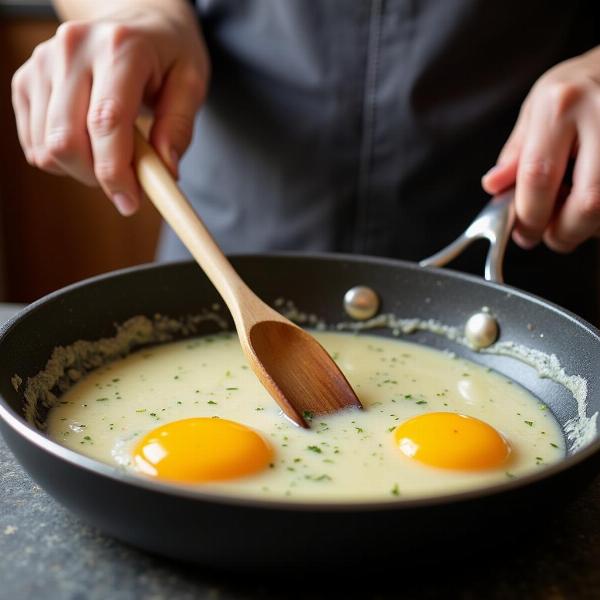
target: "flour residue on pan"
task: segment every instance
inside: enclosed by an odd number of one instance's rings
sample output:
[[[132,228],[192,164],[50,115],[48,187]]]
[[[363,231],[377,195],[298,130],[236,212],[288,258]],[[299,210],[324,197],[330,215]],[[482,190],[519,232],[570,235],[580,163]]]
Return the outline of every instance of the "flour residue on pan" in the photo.
[[[394,336],[411,334],[417,331],[424,331],[443,336],[452,341],[468,347],[470,350],[493,355],[502,355],[516,359],[535,369],[540,377],[549,379],[561,385],[570,392],[577,404],[577,416],[568,420],[563,429],[570,444],[569,449],[574,452],[592,442],[597,432],[597,412],[590,416],[587,415],[587,380],[579,375],[570,375],[565,371],[556,355],[542,352],[523,345],[508,341],[497,342],[487,348],[476,350],[466,338],[462,327],[450,326],[433,319],[401,318],[389,313],[379,315],[366,321],[340,322],[333,326],[336,330],[357,332],[383,328],[391,330]],[[312,325],[318,329],[328,329],[326,322],[314,315],[300,311],[293,302],[280,298],[274,303],[284,316],[299,323]]]
[[[492,347],[480,351],[497,355],[503,355],[518,359],[536,369],[540,377],[549,379],[564,386],[573,396],[577,403],[577,416],[568,420],[564,426],[564,430],[571,445],[570,449],[574,451],[590,443],[595,438],[597,427],[597,412],[587,417],[587,380],[579,375],[568,375],[555,354],[550,355],[534,349],[508,341],[495,343]]]
[[[228,320],[219,313],[220,307],[214,304],[213,310],[207,310],[200,314],[176,319],[157,314],[151,318],[144,316],[137,316],[116,327],[116,335],[95,341],[79,340],[70,345],[55,347],[43,370],[26,380],[24,391],[24,415],[28,422],[40,429],[45,427],[45,412],[59,402],[60,395],[66,391],[87,373],[110,362],[126,356],[134,350],[146,345],[168,342],[180,337],[187,337],[197,334],[204,323],[212,321],[221,331],[228,328]],[[22,378],[16,373],[10,381],[17,392],[22,385]]]

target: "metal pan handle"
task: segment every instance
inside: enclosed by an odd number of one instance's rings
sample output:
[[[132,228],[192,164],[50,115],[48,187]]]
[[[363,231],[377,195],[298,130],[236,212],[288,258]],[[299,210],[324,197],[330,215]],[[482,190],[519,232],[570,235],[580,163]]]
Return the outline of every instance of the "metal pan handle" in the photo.
[[[503,283],[502,266],[507,243],[514,224],[515,217],[514,204],[514,187],[502,193],[496,196],[486,205],[465,231],[453,242],[435,254],[423,260],[419,264],[424,267],[442,267],[458,256],[469,245],[475,240],[485,238],[491,243],[486,259],[484,276],[486,280],[495,282]]]

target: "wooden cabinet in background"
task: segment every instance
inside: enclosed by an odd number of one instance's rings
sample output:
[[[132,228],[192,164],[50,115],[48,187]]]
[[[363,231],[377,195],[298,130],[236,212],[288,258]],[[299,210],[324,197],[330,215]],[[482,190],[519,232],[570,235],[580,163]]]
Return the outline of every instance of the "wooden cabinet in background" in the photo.
[[[67,178],[48,175],[28,166],[18,144],[10,96],[10,83],[13,73],[29,56],[38,43],[52,36],[58,24],[54,19],[0,18],[0,129],[2,136],[0,143],[0,252],[4,265],[4,301],[28,302],[64,285],[100,273],[153,260],[161,218],[147,201],[137,216],[123,219],[100,191],[83,186]]]

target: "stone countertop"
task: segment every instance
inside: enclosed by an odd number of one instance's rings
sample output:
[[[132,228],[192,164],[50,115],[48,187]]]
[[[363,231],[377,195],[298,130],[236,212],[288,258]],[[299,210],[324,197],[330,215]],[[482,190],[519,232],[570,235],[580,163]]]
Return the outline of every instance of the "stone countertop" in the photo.
[[[387,572],[376,578],[364,577],[359,573],[342,573],[349,585],[342,585],[339,574],[334,574],[326,581],[315,581],[305,571],[291,587],[270,578],[242,579],[231,574],[208,572],[199,567],[186,566],[146,554],[103,535],[65,510],[32,481],[17,463],[4,443],[0,440],[0,600],[26,600],[39,597],[45,600],[105,600],[170,599],[183,600],[201,598],[225,600],[334,599],[438,598],[493,599],[517,598],[538,599],[600,598],[600,477],[571,505],[545,525],[540,532],[527,541],[517,529],[514,544],[491,555],[443,565],[430,565],[424,570],[414,571],[410,565],[399,565],[394,573]],[[8,318],[16,308],[0,305],[0,320]]]

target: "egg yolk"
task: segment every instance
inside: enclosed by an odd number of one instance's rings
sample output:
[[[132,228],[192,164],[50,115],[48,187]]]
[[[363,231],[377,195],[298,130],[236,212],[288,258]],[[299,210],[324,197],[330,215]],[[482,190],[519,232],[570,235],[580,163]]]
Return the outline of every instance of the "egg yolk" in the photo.
[[[221,418],[190,418],[169,423],[150,431],[136,445],[133,452],[134,463],[141,472],[165,480],[190,483],[224,480],[238,478],[263,470],[272,461],[273,451],[267,441],[258,433],[241,424]]]
[[[495,468],[505,461],[510,453],[510,446],[503,436],[488,424],[476,418],[450,412],[434,412],[412,418],[398,426],[394,431],[394,438],[401,452],[411,458],[431,466],[448,469],[467,470],[478,470]]]

